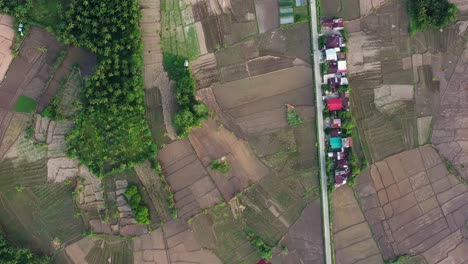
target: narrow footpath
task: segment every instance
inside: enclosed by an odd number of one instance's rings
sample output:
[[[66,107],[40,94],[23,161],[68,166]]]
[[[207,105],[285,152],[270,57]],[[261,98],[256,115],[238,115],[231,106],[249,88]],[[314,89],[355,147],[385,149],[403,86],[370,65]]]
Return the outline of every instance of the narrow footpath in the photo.
[[[323,222],[324,249],[325,259],[325,263],[332,264],[331,238],[330,233],[330,227],[329,204],[328,196],[327,179],[325,161],[325,146],[324,148],[325,141],[323,115],[323,105],[321,84],[320,63],[319,59],[321,55],[318,46],[318,40],[319,36],[318,32],[316,2],[317,0],[309,2],[310,12],[311,36],[311,41],[313,52],[313,69],[315,78],[315,87],[317,119],[317,137],[319,152],[319,156],[321,184],[321,194]]]

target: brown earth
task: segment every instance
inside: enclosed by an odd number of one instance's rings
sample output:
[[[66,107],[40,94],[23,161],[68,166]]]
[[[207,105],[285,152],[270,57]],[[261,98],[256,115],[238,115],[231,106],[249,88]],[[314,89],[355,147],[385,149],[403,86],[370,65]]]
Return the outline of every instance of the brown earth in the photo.
[[[164,173],[173,193],[175,194],[176,205],[179,211],[177,215],[183,219],[187,219],[222,201],[221,195],[215,184],[204,167],[200,160],[197,156],[188,139],[185,139],[172,142],[159,151],[158,157]]]
[[[315,201],[306,207],[297,221],[289,229],[280,243],[288,249],[288,254],[279,254],[272,258],[273,263],[291,264],[302,263],[313,263],[315,264],[324,263],[323,252],[323,242],[321,238],[322,234],[322,220],[320,212],[320,207],[321,205],[319,201]]]
[[[313,119],[313,103],[312,76],[310,73],[310,68],[299,66],[265,74],[250,78],[222,84],[214,86],[213,91],[218,104],[222,110],[221,117],[226,116],[233,119],[235,125],[239,126],[241,130],[235,132],[241,135],[247,136],[270,133],[275,130],[287,127],[285,104],[291,104],[295,106],[308,108],[308,111],[304,111],[305,115],[301,116],[304,121],[309,121]]]
[[[97,59],[95,54],[91,53],[80,48],[74,47],[69,47],[65,56],[62,63],[61,63],[53,74],[53,76],[47,84],[47,87],[44,93],[40,98],[38,102],[38,112],[41,112],[49,103],[52,98],[56,95],[60,88],[61,84],[66,78],[69,73],[74,65],[78,66],[83,77],[85,77],[93,73],[94,68],[97,64]]]
[[[372,165],[370,169],[363,172],[357,179],[356,194],[367,221],[371,226],[375,238],[378,242],[384,259],[388,260],[400,255],[408,254],[413,255],[422,255],[428,263],[463,263],[468,260],[466,249],[468,245],[462,235],[468,216],[468,187],[453,175],[448,172],[445,164],[433,147],[425,146],[389,157]]]
[[[14,26],[14,18],[7,15],[0,15],[0,80],[3,80],[8,69],[13,59],[13,56],[11,52],[11,47],[13,43],[15,37],[15,33],[13,28]],[[3,101],[4,100],[0,99],[0,106],[3,106]],[[3,98],[5,96],[0,92],[0,98]]]
[[[5,109],[12,110],[18,96],[23,95],[38,100],[45,91],[49,80],[55,71],[53,65],[60,53],[65,47],[57,41],[57,40],[52,34],[41,28],[34,26],[30,28],[29,33],[20,48],[19,52],[19,56],[14,59],[10,66],[5,78],[0,86],[0,98],[9,98],[1,103]]]
[[[333,236],[335,255],[337,263],[368,263],[383,264],[382,256],[379,251],[379,247],[373,237],[369,226],[360,209],[352,189],[347,186],[342,186],[332,193],[332,206],[333,228]]]
[[[259,33],[263,33],[269,30],[280,27],[279,18],[279,4],[275,1],[264,0],[260,0],[255,2],[255,7],[257,18],[258,23]]]

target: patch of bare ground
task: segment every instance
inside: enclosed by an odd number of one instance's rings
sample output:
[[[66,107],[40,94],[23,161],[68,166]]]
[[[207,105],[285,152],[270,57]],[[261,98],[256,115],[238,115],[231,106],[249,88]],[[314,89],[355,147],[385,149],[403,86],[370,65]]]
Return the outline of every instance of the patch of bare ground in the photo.
[[[160,162],[167,180],[175,197],[176,205],[179,211],[178,216],[185,220],[222,201],[221,194],[192,147],[188,139],[185,139],[172,142],[159,151],[158,158]]]
[[[176,134],[172,124],[172,120],[177,107],[174,92],[174,83],[170,81],[162,66],[163,57],[160,43],[161,19],[160,0],[144,0],[140,2],[142,17],[140,21],[140,26],[142,33],[142,38],[144,46],[143,56],[144,68],[144,78],[145,102],[147,117],[152,133],[153,137],[158,144],[162,144],[168,141],[167,137],[174,139]]]
[[[32,118],[31,114],[20,113],[16,113],[12,111],[4,110],[0,108],[0,161],[20,136],[25,129],[28,125]]]
[[[384,260],[392,259],[396,256],[407,254],[414,255],[422,255],[428,263],[463,263],[467,261],[468,257],[466,253],[467,243],[461,234],[468,217],[468,187],[462,183],[453,175],[448,172],[446,165],[432,146],[425,146],[388,157],[382,161],[376,163],[358,177],[355,192],[366,219],[371,226],[375,238],[379,244]]]
[[[300,108],[304,107],[308,109],[304,113],[308,115],[301,116],[305,122],[313,119],[313,101],[312,76],[308,67],[299,66],[252,77],[222,84],[214,86],[213,91],[218,104],[223,113],[233,119],[234,124],[240,127],[240,131],[241,135],[249,136],[269,133],[288,126],[286,118],[285,104],[289,103]]]
[[[433,78],[438,82],[440,89],[440,110],[435,119],[432,136],[432,142],[441,154],[451,162],[466,180],[468,179],[468,153],[467,134],[468,128],[466,116],[468,113],[467,103],[468,99],[466,91],[468,83],[468,45],[466,41],[468,34],[466,22],[460,22],[436,36],[426,35],[421,37],[423,44],[425,42],[428,50],[436,49],[441,52],[431,55],[431,62],[434,73]]]
[[[352,189],[347,186],[343,186],[332,192],[332,206],[333,228],[333,236],[335,255],[337,263],[368,263],[383,264],[383,260],[376,242],[373,237],[369,226],[360,209]]]
[[[279,20],[279,4],[275,1],[264,0],[255,1],[255,7],[258,25],[259,33],[263,33],[269,30],[277,28],[280,26]]]
[[[420,89],[415,91],[413,80],[418,71],[410,71],[415,63],[412,59],[410,49],[411,39],[407,32],[408,22],[405,3],[397,1],[389,1],[377,10],[359,20],[352,21],[345,24],[349,32],[349,53],[348,62],[351,90],[351,102],[359,133],[364,146],[367,151],[366,155],[374,162],[407,149],[415,148],[419,145],[419,135],[427,131],[427,126],[417,126],[417,117],[430,116],[436,111],[436,105],[432,104],[432,111],[425,112],[421,110],[436,99],[438,94],[434,89],[426,88],[426,83],[417,84]],[[420,137],[424,140],[428,135]],[[363,7],[361,0],[361,13]],[[426,89],[423,94],[421,89]]]
[[[11,52],[11,48],[15,35],[15,33],[13,29],[14,25],[14,18],[10,16],[6,15],[0,15],[0,80],[3,80],[12,60],[13,60],[13,56]],[[5,101],[4,101],[8,96],[0,91],[0,107]]]
[[[220,192],[223,196],[225,201],[228,201],[251,184],[256,183],[269,174],[268,168],[258,160],[246,142],[238,138],[232,133],[214,121],[208,121],[203,123],[201,127],[192,130],[189,137],[190,142],[202,164],[208,172]],[[225,174],[220,173],[211,169],[210,166],[211,161],[222,157],[226,157],[231,166],[231,170]]]
[[[273,257],[272,262],[275,263],[289,264],[304,263],[315,263],[317,264],[324,263],[323,250],[323,242],[321,238],[322,232],[322,220],[320,212],[320,201],[315,201],[306,207],[299,218],[297,220],[289,229],[283,238],[280,243],[288,249],[288,254],[279,254]]]
[[[66,54],[63,60],[60,64],[56,66],[57,68],[48,82],[47,82],[44,93],[40,98],[38,102],[38,112],[40,112],[49,104],[51,100],[59,91],[63,87],[61,87],[66,80],[71,71],[73,66],[75,65],[79,67],[80,71],[83,75],[83,77],[90,75],[93,71],[97,63],[97,59],[95,54],[91,53],[80,48],[74,47],[70,47],[66,50]]]
[[[107,236],[102,236],[100,237],[85,237],[74,243],[69,245],[64,249],[68,260],[74,263],[92,264],[97,263],[133,263],[133,253],[131,247],[131,242],[122,238]]]
[[[15,103],[18,96],[23,95],[38,100],[46,90],[49,81],[55,70],[53,64],[60,55],[61,51],[65,48],[52,34],[41,28],[32,26],[27,37],[22,44],[19,51],[19,56],[13,59],[4,79],[0,86],[0,93],[2,97],[10,99],[2,103],[2,107],[11,110]]]

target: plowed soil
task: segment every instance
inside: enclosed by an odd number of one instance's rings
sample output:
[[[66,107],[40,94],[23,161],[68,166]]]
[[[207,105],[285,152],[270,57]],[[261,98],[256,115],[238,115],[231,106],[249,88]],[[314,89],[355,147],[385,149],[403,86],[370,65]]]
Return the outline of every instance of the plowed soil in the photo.
[[[468,187],[462,183],[453,175],[449,173],[444,162],[432,146],[425,146],[389,157],[382,161],[378,162],[359,176],[356,192],[360,205],[378,243],[382,252],[383,258],[387,260],[403,254],[417,255],[421,254],[428,263],[449,263],[456,259],[455,263],[463,263],[468,260],[466,252],[468,246],[462,235],[468,216]]]

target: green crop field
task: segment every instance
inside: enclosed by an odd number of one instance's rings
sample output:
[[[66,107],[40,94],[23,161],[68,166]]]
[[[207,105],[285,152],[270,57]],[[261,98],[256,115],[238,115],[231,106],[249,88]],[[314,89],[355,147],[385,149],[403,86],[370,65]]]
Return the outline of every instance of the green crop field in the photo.
[[[189,15],[191,12],[191,7],[183,5],[180,0],[163,0],[161,4],[162,28],[162,47],[165,53],[166,52],[183,56],[188,58],[193,59],[200,55],[200,49],[197,35],[193,21]]]
[[[19,96],[14,106],[14,111],[19,112],[27,113],[31,113],[35,112],[37,106],[37,102],[33,99],[26,96]]]

